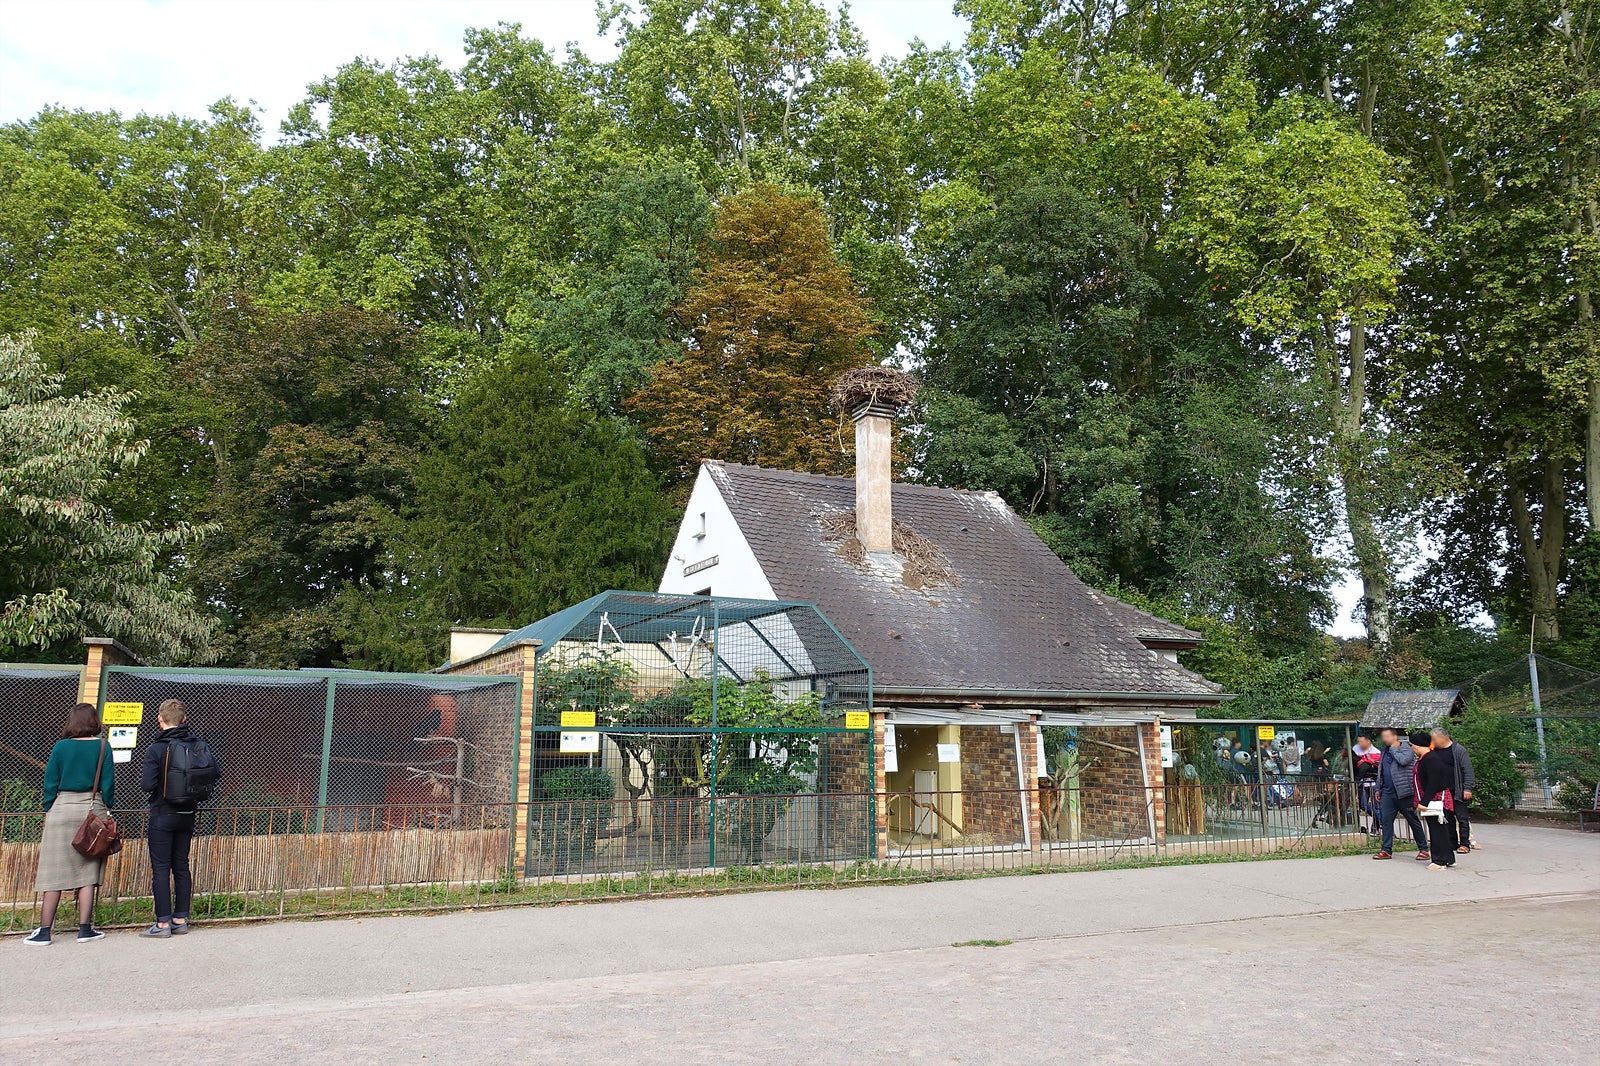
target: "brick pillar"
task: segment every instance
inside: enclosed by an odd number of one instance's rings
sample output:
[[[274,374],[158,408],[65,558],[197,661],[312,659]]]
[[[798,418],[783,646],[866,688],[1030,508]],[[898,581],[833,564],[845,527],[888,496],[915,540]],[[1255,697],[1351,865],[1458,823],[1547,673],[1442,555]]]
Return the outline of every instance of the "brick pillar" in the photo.
[[[86,647],[86,664],[82,679],[79,701],[99,706],[102,680],[106,667],[122,665],[143,665],[142,660],[123,645],[111,638],[97,637],[84,637],[83,642]]]
[[[1153,819],[1154,841],[1159,844],[1165,843],[1165,781],[1161,761],[1160,722],[1141,723],[1138,727],[1144,767],[1149,810]]]
[[[441,671],[448,675],[518,677],[521,683],[515,755],[516,794],[511,797],[514,806],[510,823],[514,863],[519,867],[525,861],[527,833],[533,788],[535,685],[538,641],[521,641],[498,652],[489,652],[446,667]]]
[[[1038,851],[1042,848],[1042,821],[1039,801],[1038,778],[1041,769],[1038,763],[1038,726],[1034,721],[1016,723],[1017,738],[1020,747],[1021,763],[1019,770],[1020,786],[1023,791],[1031,850]]]
[[[876,710],[872,715],[873,727],[873,754],[874,764],[870,787],[874,793],[873,799],[875,848],[874,853],[879,860],[886,858],[889,851],[889,820],[885,740],[886,714]]]

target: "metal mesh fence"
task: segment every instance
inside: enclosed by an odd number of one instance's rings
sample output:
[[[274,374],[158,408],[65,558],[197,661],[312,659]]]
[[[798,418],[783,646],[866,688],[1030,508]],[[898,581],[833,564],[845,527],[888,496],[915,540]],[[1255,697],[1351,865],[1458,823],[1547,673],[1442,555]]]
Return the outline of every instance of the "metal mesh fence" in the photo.
[[[1164,758],[1166,832],[1173,839],[1270,836],[1340,832],[1376,824],[1373,810],[1363,819],[1362,795],[1354,785],[1355,736],[1350,722],[1239,722],[1176,722],[1171,725],[1171,756]]]
[[[1529,786],[1518,805],[1557,806],[1572,809],[1591,809],[1600,799],[1600,674],[1538,654],[1477,676],[1460,686],[1472,707],[1514,716],[1517,728],[1509,741],[1510,753],[1524,771]]]
[[[53,744],[60,739],[69,710],[78,702],[83,670],[72,666],[0,666],[0,812],[34,812],[40,809],[43,770]],[[4,840],[36,839],[42,821],[36,816],[25,816],[6,824]]]
[[[792,860],[825,861],[869,856],[873,847],[873,744],[870,720],[870,678],[865,663],[812,606],[786,603],[642,594],[612,594],[549,632],[539,657],[530,796],[536,802],[527,830],[525,872],[710,866]],[[820,796],[860,796],[855,802],[822,802]]]
[[[158,734],[156,714],[161,701],[174,698],[185,704],[189,727],[213,749],[224,771],[212,808],[273,808],[314,813],[296,820],[305,830],[367,831],[418,825],[440,827],[458,822],[466,806],[511,802],[516,798],[519,683],[516,678],[370,674],[340,671],[236,671],[110,667],[105,677],[102,713],[118,754],[117,785],[120,806],[137,797],[141,750]],[[239,831],[237,819],[211,818],[217,831]]]

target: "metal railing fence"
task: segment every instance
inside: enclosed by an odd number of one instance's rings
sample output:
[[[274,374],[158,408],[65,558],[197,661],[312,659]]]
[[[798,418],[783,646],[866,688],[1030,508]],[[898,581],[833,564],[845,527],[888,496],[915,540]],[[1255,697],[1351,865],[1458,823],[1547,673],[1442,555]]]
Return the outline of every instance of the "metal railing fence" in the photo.
[[[1299,797],[1273,797],[1266,786],[1209,785],[1080,791],[1086,809],[1131,812],[1125,831],[1088,833],[1075,840],[967,840],[888,829],[905,792],[655,798],[643,824],[631,824],[632,799],[564,799],[527,803],[462,803],[448,824],[425,817],[437,803],[410,805],[411,816],[395,818],[394,807],[230,806],[203,813],[192,853],[196,892],[192,915],[197,922],[438,910],[686,894],[768,887],[834,886],[1359,850],[1367,839],[1355,829],[1353,796],[1347,782],[1327,782]],[[39,910],[33,885],[42,817],[35,811],[0,811],[0,934],[32,929]],[[119,811],[128,846],[108,864],[96,919],[112,927],[142,924],[152,919],[144,811]],[[1039,812],[1046,797],[1040,790],[969,790],[918,797],[945,812],[976,804]],[[864,827],[848,847],[836,843],[829,853],[798,845],[783,822],[798,807],[811,819]],[[533,826],[527,864],[514,861],[511,836],[524,821]],[[646,827],[657,822],[680,828],[682,837],[665,841]],[[77,920],[68,901],[58,919],[65,926]],[[712,836],[720,838],[713,863]]]

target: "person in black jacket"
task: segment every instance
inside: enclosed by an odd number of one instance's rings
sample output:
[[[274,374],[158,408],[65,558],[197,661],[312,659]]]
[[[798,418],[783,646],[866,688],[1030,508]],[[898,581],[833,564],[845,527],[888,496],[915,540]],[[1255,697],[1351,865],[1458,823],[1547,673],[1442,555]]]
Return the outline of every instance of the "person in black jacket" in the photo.
[[[1442,817],[1435,818],[1429,829],[1430,871],[1455,866],[1457,841],[1454,792],[1456,777],[1454,754],[1450,748],[1433,748],[1430,733],[1418,732],[1410,735],[1411,744],[1418,757],[1415,769],[1417,789],[1417,801],[1421,808],[1439,801],[1443,806]]]
[[[158,712],[159,735],[145,750],[140,786],[149,796],[149,827],[147,835],[153,878],[153,891],[156,923],[139,934],[144,937],[164,939],[189,932],[188,921],[192,895],[192,878],[189,862],[190,849],[195,830],[195,807],[170,804],[165,799],[165,771],[170,742],[196,739],[185,722],[185,707],[179,700],[170,699],[161,703]]]
[[[1469,809],[1475,787],[1475,775],[1470,756],[1464,745],[1453,742],[1447,729],[1441,725],[1432,729],[1432,738],[1435,749],[1448,749],[1454,760],[1456,778],[1453,792],[1456,805],[1456,818],[1458,833],[1457,854],[1466,854],[1480,847],[1471,840]]]

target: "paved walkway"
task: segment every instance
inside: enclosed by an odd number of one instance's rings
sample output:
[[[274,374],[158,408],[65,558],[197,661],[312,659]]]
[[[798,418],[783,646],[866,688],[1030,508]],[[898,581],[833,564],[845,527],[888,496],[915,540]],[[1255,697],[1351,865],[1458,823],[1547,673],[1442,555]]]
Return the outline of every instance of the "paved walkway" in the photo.
[[[206,1057],[231,1062],[479,1062],[508,1056],[535,1063],[776,1063],[1149,1061],[1171,1056],[1191,1061],[1590,1062],[1598,1033],[1592,1001],[1595,958],[1600,957],[1600,835],[1552,829],[1475,826],[1486,847],[1447,872],[1428,872],[1421,863],[1355,857],[1011,877],[961,882],[617,903],[420,917],[201,928],[187,938],[151,943],[123,933],[91,946],[66,941],[42,950],[0,940],[0,1062],[88,1061],[140,1047],[140,1060],[206,1048]],[[980,939],[1017,941],[1002,947],[951,946]],[[1449,1006],[1417,1007],[1441,993]]]

